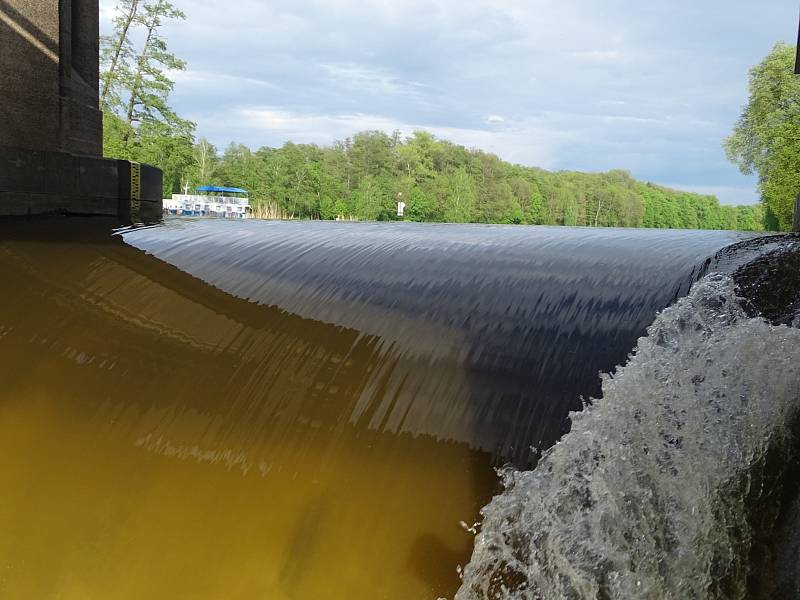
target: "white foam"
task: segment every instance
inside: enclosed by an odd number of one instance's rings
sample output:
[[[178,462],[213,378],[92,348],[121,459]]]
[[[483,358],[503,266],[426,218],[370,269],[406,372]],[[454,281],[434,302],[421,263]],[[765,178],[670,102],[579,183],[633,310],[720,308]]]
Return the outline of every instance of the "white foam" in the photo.
[[[753,532],[748,521],[752,499],[761,493],[747,487],[759,481],[756,472],[770,449],[787,448],[788,425],[800,403],[800,331],[746,317],[737,300],[731,278],[713,274],[694,286],[691,294],[660,314],[625,366],[603,380],[603,398],[572,417],[572,431],[544,455],[536,470],[504,472],[505,491],[483,509],[484,519],[470,563],[466,566],[457,600],[478,598],[595,599],[744,597]]]

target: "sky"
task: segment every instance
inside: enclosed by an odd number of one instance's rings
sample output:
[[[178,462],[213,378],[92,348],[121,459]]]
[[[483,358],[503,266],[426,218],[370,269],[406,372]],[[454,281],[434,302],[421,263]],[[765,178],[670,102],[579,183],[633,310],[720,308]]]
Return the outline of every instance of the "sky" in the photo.
[[[279,146],[288,141],[326,145],[362,130],[428,131],[442,139],[494,153],[511,162],[554,170],[604,171],[614,168],[629,170],[636,178],[672,187],[717,195],[724,204],[756,203],[758,182],[727,162],[722,146],[747,100],[747,73],[779,40],[796,43],[799,4],[794,0],[380,0],[172,0],[188,17],[163,29],[171,50],[189,64],[186,71],[171,74],[176,83],[171,102],[179,115],[198,123],[197,134],[224,149],[232,140],[252,147]],[[102,33],[110,33],[116,0],[100,0]]]

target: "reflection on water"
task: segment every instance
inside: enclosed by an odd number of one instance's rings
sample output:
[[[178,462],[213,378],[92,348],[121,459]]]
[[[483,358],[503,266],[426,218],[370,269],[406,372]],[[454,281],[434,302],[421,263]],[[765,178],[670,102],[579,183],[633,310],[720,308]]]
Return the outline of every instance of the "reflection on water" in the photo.
[[[0,596],[11,598],[429,598],[453,594],[459,583],[455,567],[469,559],[472,538],[458,523],[473,520],[497,488],[491,465],[503,460],[529,461],[528,445],[558,438],[568,410],[597,387],[596,373],[620,361],[656,311],[682,292],[703,258],[736,239],[730,234],[627,233],[521,228],[181,222],[109,236],[109,223],[70,221],[0,224],[0,278],[4,289],[0,337]]]
[[[581,407],[579,397],[599,394],[599,371],[607,372],[622,361],[658,311],[689,291],[707,257],[742,238],[741,234],[722,232],[547,228],[415,224],[232,222],[175,220],[162,227],[125,232],[125,241],[234,296],[371,336],[374,349],[384,359],[372,362],[373,372],[347,419],[379,430],[433,435],[436,439],[455,440],[492,454],[498,462],[511,460],[524,467],[531,459],[530,444],[548,446],[563,434],[568,411]]]

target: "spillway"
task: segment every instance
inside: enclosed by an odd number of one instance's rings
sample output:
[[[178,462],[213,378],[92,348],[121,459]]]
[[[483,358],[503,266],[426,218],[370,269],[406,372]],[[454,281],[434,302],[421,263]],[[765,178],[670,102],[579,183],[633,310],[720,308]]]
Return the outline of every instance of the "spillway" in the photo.
[[[732,233],[451,225],[173,220],[151,227],[118,228],[104,219],[0,222],[0,279],[4,287],[0,331],[0,474],[5,490],[0,501],[0,595],[16,598],[451,598],[462,584],[457,568],[467,564],[474,547],[469,527],[500,488],[494,468],[507,465],[526,473],[570,428],[569,414],[603,393],[601,374],[622,365],[659,312],[685,296],[709,271],[731,271],[744,260],[730,247],[746,247],[753,236]],[[467,573],[490,572],[492,561],[477,553]]]

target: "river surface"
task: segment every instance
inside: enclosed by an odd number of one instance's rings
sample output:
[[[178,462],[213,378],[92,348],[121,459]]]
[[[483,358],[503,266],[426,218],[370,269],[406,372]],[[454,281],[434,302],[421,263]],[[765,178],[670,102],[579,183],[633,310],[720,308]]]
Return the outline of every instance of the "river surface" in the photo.
[[[731,233],[495,226],[171,220],[159,226],[119,229],[106,220],[0,221],[0,279],[3,289],[0,338],[0,598],[98,598],[382,598],[391,599],[453,597],[461,582],[456,568],[469,562],[475,536],[466,530],[500,488],[494,468],[509,463],[524,470],[569,429],[568,414],[602,391],[599,375],[623,363],[658,312],[686,294],[695,281],[727,260],[718,251],[749,236]]]

